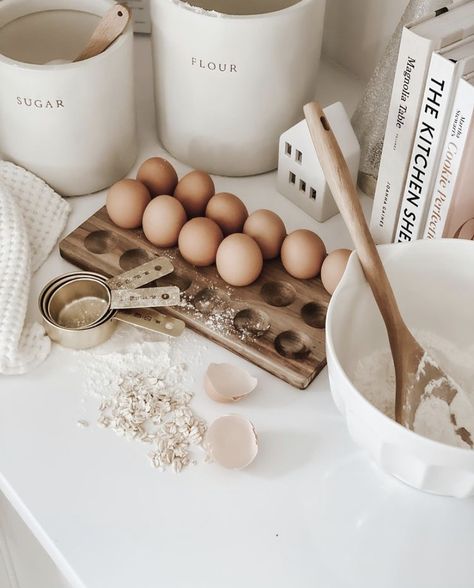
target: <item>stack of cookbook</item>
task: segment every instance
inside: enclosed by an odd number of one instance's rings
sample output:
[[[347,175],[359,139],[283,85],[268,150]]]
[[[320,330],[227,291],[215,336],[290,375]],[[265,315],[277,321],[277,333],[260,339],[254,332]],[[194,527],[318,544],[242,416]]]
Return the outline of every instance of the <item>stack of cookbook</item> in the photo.
[[[406,26],[403,31],[394,81],[381,161],[371,220],[371,230],[377,243],[404,242],[424,238],[454,237],[472,239],[474,232],[474,0],[459,0],[431,15]]]

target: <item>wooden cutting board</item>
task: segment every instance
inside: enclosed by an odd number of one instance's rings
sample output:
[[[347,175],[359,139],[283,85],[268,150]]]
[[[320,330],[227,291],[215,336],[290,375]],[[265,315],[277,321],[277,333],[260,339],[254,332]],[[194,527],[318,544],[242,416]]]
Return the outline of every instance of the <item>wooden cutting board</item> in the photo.
[[[160,249],[148,242],[141,231],[120,229],[111,222],[104,207],[76,229],[60,243],[60,252],[64,258],[83,269],[99,272],[109,277],[133,268],[157,256],[167,256],[176,268],[173,273],[157,281],[155,285],[176,285],[182,290],[183,306],[165,309],[168,314],[182,319],[192,329],[300,389],[305,389],[326,364],[324,326],[329,297],[319,279],[299,280],[292,278],[283,268],[279,259],[266,262],[261,276],[254,284],[242,288],[230,287],[218,275],[215,267],[195,268],[183,259],[176,248]]]

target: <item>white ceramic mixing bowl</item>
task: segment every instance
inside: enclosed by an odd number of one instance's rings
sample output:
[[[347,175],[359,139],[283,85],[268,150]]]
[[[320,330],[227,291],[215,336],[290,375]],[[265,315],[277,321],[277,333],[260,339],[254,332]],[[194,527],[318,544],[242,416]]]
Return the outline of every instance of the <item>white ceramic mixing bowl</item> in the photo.
[[[329,305],[326,328],[328,369],[332,394],[337,407],[345,417],[349,431],[354,441],[365,449],[382,469],[410,485],[421,490],[447,496],[466,497],[474,494],[474,451],[447,445],[431,440],[406,429],[382,413],[366,400],[353,384],[353,375],[359,360],[378,349],[389,347],[384,325],[356,255],[352,254],[346,272]],[[433,332],[462,349],[472,348],[474,337],[474,242],[461,240],[424,240],[408,244],[380,246],[379,250],[407,325],[414,331]],[[472,367],[474,375],[474,357]]]

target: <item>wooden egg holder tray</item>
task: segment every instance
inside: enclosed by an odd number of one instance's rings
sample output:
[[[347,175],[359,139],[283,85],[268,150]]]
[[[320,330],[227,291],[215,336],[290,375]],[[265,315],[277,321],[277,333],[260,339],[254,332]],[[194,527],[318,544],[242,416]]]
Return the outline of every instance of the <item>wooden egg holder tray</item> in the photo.
[[[195,268],[183,259],[176,248],[160,249],[148,242],[141,231],[120,229],[112,223],[104,206],[60,243],[61,256],[83,269],[101,273],[109,277],[133,268],[157,256],[167,256],[176,268],[173,273],[158,280],[155,285],[176,285],[183,291],[183,306],[159,309],[182,320],[192,329],[300,389],[306,388],[326,364],[324,324],[329,298],[319,279],[297,280],[288,275],[278,259],[266,262],[262,274],[254,284],[241,288],[230,287],[218,275],[215,267]]]

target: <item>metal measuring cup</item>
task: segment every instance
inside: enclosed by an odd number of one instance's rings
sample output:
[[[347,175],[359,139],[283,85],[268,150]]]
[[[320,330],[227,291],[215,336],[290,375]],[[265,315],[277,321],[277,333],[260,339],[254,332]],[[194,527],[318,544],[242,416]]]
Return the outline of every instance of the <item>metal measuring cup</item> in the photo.
[[[165,258],[157,258],[137,268],[108,280],[102,275],[91,272],[73,272],[57,278],[46,285],[40,295],[39,305],[45,329],[51,339],[67,347],[83,349],[101,344],[112,335],[119,321],[171,336],[179,336],[184,329],[184,321],[164,315],[155,310],[147,311],[143,308],[179,304],[180,292],[177,287],[151,288],[135,290],[133,286],[145,284],[173,271],[173,265]],[[117,308],[135,309],[124,313]]]

